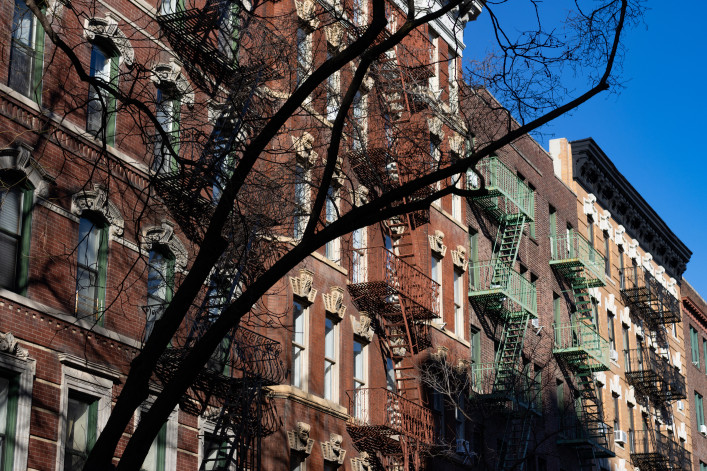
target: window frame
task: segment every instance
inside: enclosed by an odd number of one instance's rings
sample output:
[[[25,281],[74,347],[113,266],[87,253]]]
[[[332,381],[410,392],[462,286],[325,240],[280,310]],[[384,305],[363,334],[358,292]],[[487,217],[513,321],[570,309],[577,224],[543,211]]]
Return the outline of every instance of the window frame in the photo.
[[[462,339],[466,339],[465,331],[464,288],[464,272],[456,269],[453,270],[454,312],[454,329],[456,336]]]
[[[353,342],[353,357],[352,378],[354,391],[368,388],[368,350],[367,352],[368,342],[354,335]],[[367,403],[359,404],[359,402],[366,400],[366,396],[362,395],[358,399],[354,401],[354,411],[353,416],[359,419],[365,419],[364,415],[367,409]],[[361,377],[357,376],[359,372],[357,370],[357,358],[360,358],[361,372]],[[356,349],[356,344],[360,345],[360,353],[357,354]]]
[[[291,355],[292,353],[292,377],[291,382],[292,386],[304,391],[308,391],[308,353],[309,305],[305,301],[295,297],[293,300],[293,316],[292,325],[293,329]],[[298,317],[301,317],[301,327],[302,329],[301,336],[298,340]],[[301,307],[297,312],[297,306]]]
[[[6,353],[0,353],[0,375],[6,377],[13,376],[17,382],[17,399],[14,428],[14,438],[12,459],[9,459],[6,454],[0,464],[1,469],[16,471],[25,471],[27,467],[28,452],[29,448],[30,426],[32,396],[36,369],[36,359],[24,358]],[[24,453],[18,451],[24,450]]]
[[[22,0],[14,0],[13,7],[10,47],[8,74],[8,87],[38,103],[40,106],[42,102],[42,93],[45,40],[45,32],[43,26],[26,6],[26,2]],[[25,13],[29,15],[31,23],[30,39],[32,44],[24,44],[16,38],[15,33],[17,30],[15,23],[18,10],[18,5],[20,2],[24,4],[26,9]],[[28,55],[30,64],[24,74],[29,76],[27,82],[28,90],[20,90],[13,85],[13,64],[16,65],[15,58],[18,53]],[[46,6],[41,5],[40,8],[44,14],[46,11]],[[26,49],[21,52],[17,52],[21,49]]]
[[[30,183],[23,181],[23,177],[17,178],[13,178],[12,171],[0,173],[0,213],[2,210],[4,194],[8,194],[12,192],[18,193],[18,199],[21,205],[18,217],[18,227],[19,233],[14,233],[0,228],[0,235],[6,237],[15,239],[17,244],[17,251],[14,272],[14,279],[13,286],[4,288],[24,296],[27,295],[31,241],[32,216],[34,201],[34,189]],[[4,174],[6,178],[2,178]]]
[[[170,137],[170,144],[175,154],[179,155],[180,143],[179,137],[180,129],[181,105],[181,98],[158,87],[157,91],[155,105],[155,116],[166,134]],[[164,148],[162,138],[159,132],[155,131],[154,148],[154,158],[152,167],[152,171],[158,175],[178,171],[178,165],[168,150]]]
[[[326,197],[324,213],[325,212],[324,222],[326,226],[333,223],[338,219],[340,212],[340,188],[332,185],[328,188]],[[340,238],[338,237],[326,242],[324,252],[325,257],[330,261],[337,264],[341,264],[341,247]]]
[[[439,294],[438,299],[439,317],[443,319],[443,283],[442,262],[443,258],[436,256],[434,252],[431,252],[430,259],[430,278],[439,284]]]
[[[107,145],[114,146],[115,141],[117,114],[117,99],[111,94],[106,91],[89,86],[89,90],[86,117],[86,132],[99,140],[105,139]],[[90,68],[89,72],[91,77],[101,79],[113,87],[118,87],[119,65],[120,55],[115,51],[94,43],[91,50]],[[106,62],[102,68],[107,68],[108,80],[96,75],[97,67],[94,59],[98,54],[102,55]],[[94,115],[101,113],[99,126],[94,128],[96,119]]]
[[[340,402],[339,383],[339,323],[331,316],[325,316],[324,353],[324,384],[323,397],[328,400],[338,403]],[[332,327],[329,329],[329,322]]]
[[[77,256],[76,269],[77,267],[76,280],[75,300],[74,315],[78,318],[82,318],[92,316],[97,321],[99,325],[103,325],[104,321],[104,309],[106,296],[109,235],[110,224],[99,215],[92,213],[88,213],[84,212],[79,221],[78,242],[76,246]],[[95,288],[95,292],[93,302],[93,312],[89,313],[83,312],[78,309],[80,305],[79,300],[81,290],[79,270],[84,270],[90,273],[94,272],[96,280],[96,285],[88,285],[87,289]],[[89,237],[93,229],[99,230],[97,251],[95,263],[96,267],[94,270],[90,265],[85,265],[81,263],[81,246],[85,240]],[[82,221],[86,221],[91,224],[91,230],[82,237],[81,227]]]

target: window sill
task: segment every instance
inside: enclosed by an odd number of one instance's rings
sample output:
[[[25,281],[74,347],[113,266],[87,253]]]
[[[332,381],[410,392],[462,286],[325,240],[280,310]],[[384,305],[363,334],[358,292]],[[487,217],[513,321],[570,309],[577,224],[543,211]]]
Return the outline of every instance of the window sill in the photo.
[[[348,412],[346,408],[337,403],[312,394],[290,385],[276,385],[268,387],[274,398],[280,398],[300,403],[306,406],[340,419],[345,420],[349,418]]]

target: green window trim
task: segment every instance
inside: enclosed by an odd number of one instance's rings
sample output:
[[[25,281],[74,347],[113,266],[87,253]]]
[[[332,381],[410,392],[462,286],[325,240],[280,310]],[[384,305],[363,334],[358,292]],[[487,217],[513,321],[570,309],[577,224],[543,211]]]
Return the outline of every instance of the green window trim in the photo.
[[[31,38],[32,44],[29,46],[17,40],[13,32],[11,40],[10,64],[10,71],[8,74],[8,85],[17,92],[28,97],[40,105],[42,100],[42,89],[43,67],[45,40],[45,32],[42,26],[28,9],[24,11],[31,16],[34,33]],[[25,55],[31,56],[32,62],[27,70],[28,80],[23,84],[14,82],[13,78],[18,76],[12,73],[13,67],[18,67],[16,60],[16,55],[21,49],[25,52],[19,52],[20,56]],[[26,6],[26,2],[22,0],[14,0],[12,29],[18,27],[14,23],[16,19],[17,9],[20,2]],[[46,13],[46,5],[40,5],[41,12]],[[23,90],[18,89],[23,85]]]
[[[89,105],[87,111],[87,121],[86,130],[98,139],[105,138],[105,143],[111,146],[115,146],[117,111],[117,101],[115,96],[111,93],[102,89],[98,90],[89,86]],[[94,50],[97,50],[109,63],[108,82],[110,86],[117,88],[118,86],[119,67],[120,57],[115,50],[109,50],[94,44],[91,51],[92,60],[91,71],[91,77],[96,77],[93,61]],[[90,102],[96,99],[92,95],[95,93],[101,94],[106,109],[101,108],[101,123],[97,129],[91,129],[91,109]],[[103,125],[103,116],[105,116],[105,129],[100,132]]]
[[[109,225],[104,221],[99,221],[97,217],[84,217],[80,221],[86,220],[92,224],[92,229],[95,228],[100,231],[97,254],[96,269],[96,280],[94,300],[94,311],[93,316],[98,325],[104,326],[104,314],[106,294],[107,278],[108,244],[109,246]],[[77,316],[83,313],[79,313],[79,294],[80,288],[78,276],[77,281],[76,293],[77,295],[75,313]],[[78,268],[82,268],[80,263],[76,263]],[[79,230],[79,237],[81,236]]]
[[[67,413],[67,427],[65,431],[64,444],[64,458],[63,471],[73,471],[73,461],[70,457],[79,456],[84,462],[96,442],[98,433],[98,411],[99,399],[95,397],[82,394],[74,391],[70,391],[69,398],[71,400],[79,401],[87,405],[87,428],[86,435],[85,452],[71,448],[69,442],[69,434],[70,432],[68,420],[68,410]]]
[[[705,372],[707,375],[707,340],[706,340],[703,338],[702,340],[703,352],[705,360]]]
[[[0,451],[2,454],[2,462],[0,465],[2,470],[12,470],[14,463],[14,452],[16,440],[17,426],[17,417],[19,393],[19,375],[13,374],[5,377],[8,381],[8,391],[6,411],[5,437],[3,447]]]
[[[695,411],[698,430],[700,426],[704,425],[704,415],[703,400],[703,396],[696,392],[695,393]]]
[[[13,185],[0,184],[0,189],[4,193],[7,191],[17,191],[21,193],[20,197],[22,208],[19,216],[21,219],[19,222],[19,237],[14,233],[6,233],[6,236],[13,237],[19,240],[15,264],[14,284],[9,289],[23,296],[27,295],[28,280],[29,274],[29,262],[31,242],[31,232],[32,212],[34,201],[34,192],[32,187],[28,184],[20,182],[17,189],[12,189]],[[6,186],[10,188],[3,188]]]
[[[690,326],[691,351],[692,361],[693,365],[700,369],[700,359],[699,346],[698,342],[699,338],[697,330],[692,326]]]

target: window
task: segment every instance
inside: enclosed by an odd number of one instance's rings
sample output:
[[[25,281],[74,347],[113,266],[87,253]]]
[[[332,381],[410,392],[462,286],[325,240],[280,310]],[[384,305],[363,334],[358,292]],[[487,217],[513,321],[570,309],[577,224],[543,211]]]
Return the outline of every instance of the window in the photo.
[[[331,122],[335,121],[340,105],[340,73],[337,71],[332,74],[327,78],[326,89],[326,113],[327,119]],[[327,60],[330,60],[333,56],[332,51],[327,51]]]
[[[610,239],[608,231],[604,231],[604,253],[605,273],[607,278],[611,278],[611,268],[610,245]]]
[[[619,273],[620,289],[624,289],[626,288],[625,283],[625,275],[624,256],[624,252],[622,247],[620,245],[618,254],[619,268]]]
[[[147,317],[145,331],[145,340],[149,337],[155,323],[160,317],[166,306],[171,300],[173,291],[174,275],[174,258],[166,254],[160,250],[151,250],[149,254],[148,267],[147,296]]]
[[[457,56],[451,49],[449,53],[448,70],[449,92],[449,99],[450,111],[453,113],[457,113],[459,104],[457,77]]]
[[[615,316],[607,310],[608,317],[607,321],[608,329],[608,338],[610,345],[611,351],[616,351],[615,330]]]
[[[172,96],[158,88],[157,93],[156,117],[162,129],[166,135],[170,137],[170,143],[174,152],[178,154],[179,150],[179,120],[181,100]],[[164,143],[161,134],[156,131],[155,138],[155,156],[152,168],[157,174],[169,173],[177,170],[177,163],[174,161],[166,143]]]
[[[542,368],[535,364],[534,369],[533,396],[535,409],[537,412],[542,414],[543,409],[542,386]]]
[[[184,4],[184,0],[162,0],[160,4],[159,15],[166,15],[175,13],[179,11],[183,11],[185,7]]]
[[[292,452],[290,456],[290,467],[291,471],[306,471],[306,457],[298,453]]]
[[[44,46],[44,30],[23,0],[15,0],[13,18],[9,76],[8,85],[19,93],[32,99],[37,103],[41,103],[41,96]]]
[[[76,305],[75,310],[77,317],[83,317],[92,316],[98,320],[102,318],[102,313],[105,297],[107,253],[108,243],[108,228],[88,218],[82,217],[79,224],[79,239],[77,249],[78,265],[77,270]]]
[[[203,440],[203,467],[204,471],[212,471],[230,469],[228,466],[229,446],[228,441],[223,441],[211,431],[211,433],[205,432]]]
[[[620,417],[619,402],[619,398],[617,395],[613,395],[614,409],[614,431],[616,431],[621,430]]]
[[[351,279],[352,283],[359,283],[366,282],[367,278],[366,274],[367,270],[366,245],[366,237],[367,233],[366,228],[357,228],[352,234],[352,264]]]
[[[439,50],[440,49],[439,42],[439,35],[430,28],[428,38],[431,46],[429,62],[432,66],[435,74],[429,78],[428,86],[432,91],[436,91],[440,90]]]
[[[293,386],[302,389],[306,389],[305,373],[306,363],[306,322],[307,310],[300,301],[295,300],[293,303],[293,337],[292,348],[293,348],[292,382]]]
[[[327,192],[325,214],[325,224],[328,225],[336,221],[339,216],[339,205],[338,190],[330,186]],[[335,238],[335,239],[328,241],[325,246],[325,255],[327,259],[340,264],[340,238]]]
[[[700,461],[699,464],[700,468],[699,471],[707,471],[707,464],[703,463],[705,462]]]
[[[557,330],[555,331],[560,331],[557,328],[561,323],[561,300],[560,296],[553,292],[553,319]],[[558,343],[560,343],[558,337]]]
[[[9,377],[0,376],[0,469],[5,470],[9,470],[13,469],[15,447],[16,441],[16,431],[19,390],[19,375],[13,375]]]
[[[367,382],[367,368],[366,345],[357,339],[354,339],[353,346],[353,380],[354,390],[357,391],[366,388]],[[354,416],[358,418],[363,418],[363,415],[366,408],[363,402],[365,400],[365,396],[357,395],[354,404]]]
[[[469,269],[470,285],[475,288],[479,288],[475,284],[479,282],[478,251],[478,231],[470,227],[469,230],[469,247],[470,265]]]
[[[466,417],[464,412],[465,404],[464,398],[463,394],[460,394],[457,399],[457,407],[455,408],[456,436],[457,440],[464,440],[466,436],[465,430],[466,428]]]
[[[324,396],[326,399],[338,402],[338,382],[337,359],[336,351],[337,349],[337,327],[333,320],[328,317],[325,320],[325,334],[324,341],[325,345],[324,362]]]
[[[562,414],[564,410],[565,404],[565,396],[564,385],[563,381],[558,379],[556,382],[556,390],[557,410]]]
[[[462,217],[462,197],[457,194],[452,194],[451,196],[452,208],[451,206],[452,211],[451,215],[456,221],[461,221]],[[462,174],[457,174],[452,177],[452,182],[455,188],[462,188]]]
[[[699,430],[699,427],[705,424],[704,418],[703,397],[700,393],[695,392],[695,409],[697,425]]]
[[[167,444],[167,422],[162,427],[153,441],[142,465],[140,471],[165,471]]]
[[[17,179],[0,179],[0,257],[3,261],[0,265],[0,287],[26,295],[27,284],[31,222],[31,211],[33,200],[33,192],[29,189],[20,184]]]
[[[628,326],[623,325],[623,330],[622,328],[623,334],[624,368],[628,370],[630,363],[630,354],[629,335],[629,331]]]
[[[303,166],[298,163],[295,168],[295,181],[294,196],[295,200],[294,217],[294,238],[297,242],[300,240],[306,228],[308,219],[309,201],[309,190],[307,180],[307,172]]]
[[[357,150],[362,149],[366,134],[365,108],[366,100],[359,90],[357,91],[352,102],[352,106],[353,122],[352,121],[353,130],[352,149]]]
[[[592,320],[597,331],[598,333],[599,329],[599,324],[598,305],[597,300],[593,299],[591,300],[592,310]]]
[[[588,240],[590,247],[594,248],[594,222],[592,216],[588,216],[587,220],[588,228]],[[592,254],[591,250],[589,254]]]
[[[463,272],[459,272],[458,270],[454,270],[454,299],[455,321],[455,334],[461,338],[465,338],[464,325],[465,316],[464,315],[464,304],[463,281]]]
[[[533,214],[535,214],[535,197],[534,199],[536,189],[533,184],[528,183],[528,188],[531,190],[530,195],[531,200],[530,204],[532,207]],[[529,236],[534,239],[536,238],[536,224],[534,219],[528,222]]]
[[[706,340],[703,338],[702,340],[703,352],[705,360],[705,368],[707,374],[707,340]]]
[[[233,124],[228,116],[222,115],[217,118],[213,128],[211,137],[212,153],[217,162],[214,169],[214,175],[212,188],[213,196],[213,203],[217,204],[226,186],[232,175],[237,162],[236,154],[232,151],[236,147],[236,142],[242,138],[243,134],[234,129]],[[173,168],[176,170],[176,165],[172,163]]]
[[[97,89],[91,86],[89,90],[87,117],[87,132],[100,139],[106,139],[106,144],[113,145],[115,137],[116,103],[115,97],[103,89]],[[117,86],[118,68],[118,57],[109,54],[95,44],[92,48],[90,70],[91,76],[113,86]]]
[[[297,51],[296,58],[296,84],[297,86],[301,85],[310,73],[311,63],[311,37],[305,29],[301,26],[297,28],[296,35],[296,47]]]
[[[432,408],[434,412],[435,428],[435,432],[436,436],[443,442],[445,438],[445,429],[444,398],[443,394],[436,390],[432,390]]]
[[[630,453],[635,453],[635,434],[634,411],[634,407],[629,404],[628,410],[629,424],[628,437]]]
[[[551,257],[555,258],[556,243],[557,231],[557,215],[556,208],[551,205],[549,207],[549,232],[551,239]]]
[[[365,6],[367,2],[364,0],[353,0],[353,24],[356,26],[360,26],[365,25],[367,21],[366,14]]]
[[[95,443],[97,435],[98,399],[93,397],[82,395],[71,391],[69,395],[66,428],[64,459],[64,471],[78,471],[82,469],[89,452]]]
[[[697,330],[691,325],[690,326],[691,352],[693,365],[699,368],[700,366],[700,361],[699,344],[698,342],[699,338]]]
[[[438,306],[438,312],[441,318],[442,316],[443,310],[442,295],[443,291],[442,286],[442,267],[441,260],[432,254],[431,259],[431,276],[432,280],[438,283],[440,287],[439,290],[439,295],[437,299]]]
[[[386,365],[385,363],[386,371],[386,386],[388,390],[393,391],[397,391],[396,378],[395,365],[392,359],[386,357]]]

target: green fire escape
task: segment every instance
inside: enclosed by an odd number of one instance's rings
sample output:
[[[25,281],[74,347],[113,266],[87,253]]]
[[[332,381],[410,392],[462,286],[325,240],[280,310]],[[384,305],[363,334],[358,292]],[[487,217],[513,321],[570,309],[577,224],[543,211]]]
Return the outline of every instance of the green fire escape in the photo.
[[[613,447],[613,431],[603,420],[603,415],[597,394],[593,373],[609,369],[609,342],[600,336],[594,322],[594,312],[589,290],[604,285],[604,260],[589,242],[577,232],[569,231],[564,235],[551,237],[552,251],[551,266],[569,283],[574,300],[575,310],[570,323],[554,324],[555,335],[553,352],[577,378],[577,386],[576,413],[563,415],[560,426],[561,436],[558,442],[575,448],[583,466],[591,467],[595,458],[609,457],[614,456]]]
[[[528,378],[522,367],[521,357],[528,320],[537,317],[537,299],[535,286],[514,269],[525,224],[534,219],[534,192],[495,156],[481,160],[475,169],[485,182],[486,195],[471,198],[472,202],[482,209],[499,225],[491,260],[474,264],[470,268],[470,283],[469,296],[477,311],[494,319],[502,329],[500,342],[494,363],[474,365],[475,399],[504,406],[510,413],[506,424],[505,443],[497,466],[499,470],[523,469],[533,418],[531,402],[528,398]]]

